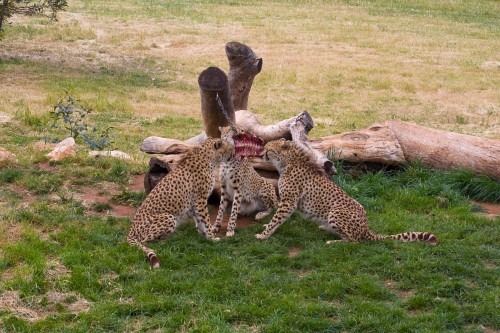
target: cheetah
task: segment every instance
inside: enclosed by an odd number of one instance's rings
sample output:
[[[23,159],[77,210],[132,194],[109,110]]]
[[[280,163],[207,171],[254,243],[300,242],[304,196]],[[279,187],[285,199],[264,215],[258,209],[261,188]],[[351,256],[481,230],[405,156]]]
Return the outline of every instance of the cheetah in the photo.
[[[235,232],[237,214],[248,215],[258,212],[255,216],[255,220],[260,220],[272,213],[273,209],[276,208],[278,201],[275,188],[271,183],[257,173],[252,166],[251,162],[245,157],[235,156],[227,162],[221,163],[220,169],[221,191],[221,198],[217,217],[212,230],[215,234],[219,231],[225,210],[229,201],[232,201],[232,206],[226,234],[227,237],[233,237]],[[233,138],[234,134],[231,127],[220,127],[221,138],[225,139],[234,144]],[[238,134],[245,133],[240,128],[236,127]],[[260,145],[260,149],[264,148]],[[239,155],[237,150],[236,155]]]
[[[433,234],[426,232],[408,232],[392,235],[381,235],[375,234],[368,228],[366,213],[362,206],[335,183],[321,175],[320,167],[314,165],[308,155],[292,142],[281,139],[269,142],[265,146],[263,152],[263,159],[273,164],[280,174],[279,183],[280,200],[277,211],[262,233],[256,235],[256,239],[265,239],[271,236],[280,225],[286,221],[296,209],[305,217],[317,223],[320,227],[336,234],[341,237],[341,241],[357,242],[363,240],[378,240],[388,238],[408,242],[421,240],[431,244],[437,244],[437,239]],[[337,241],[328,241],[329,244]]]
[[[154,251],[146,246],[145,243],[157,239],[165,239],[169,234],[173,233],[179,224],[189,217],[193,217],[198,231],[209,239],[216,240],[212,231],[207,206],[207,200],[215,184],[215,172],[220,163],[230,160],[234,153],[234,148],[227,140],[209,138],[202,146],[193,148],[189,151],[185,155],[175,168],[156,185],[134,215],[130,231],[127,238],[129,244],[138,246],[147,255],[152,269],[157,269],[160,265],[159,259]]]

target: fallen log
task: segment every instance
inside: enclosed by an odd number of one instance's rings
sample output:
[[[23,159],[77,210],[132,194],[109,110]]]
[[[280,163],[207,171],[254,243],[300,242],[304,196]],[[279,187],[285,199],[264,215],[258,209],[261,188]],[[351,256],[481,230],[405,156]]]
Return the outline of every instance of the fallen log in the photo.
[[[309,144],[313,148],[322,152],[330,154],[332,159],[342,160],[355,163],[372,162],[388,165],[398,165],[419,160],[422,164],[433,168],[446,170],[460,168],[469,169],[478,174],[483,174],[500,180],[500,140],[482,138],[468,135],[434,129],[402,121],[388,121],[381,123],[377,123],[367,128],[356,131],[343,133],[311,140]],[[167,153],[174,149],[181,149],[177,145],[172,148],[172,142],[179,144],[176,140],[155,137],[146,139],[141,149],[149,153]],[[275,131],[286,138],[290,135],[289,131]],[[258,136],[261,124],[257,123],[254,128]],[[239,125],[246,129],[251,126],[251,122],[247,122],[245,126]],[[245,119],[256,119],[255,115]],[[246,117],[250,111],[245,111]]]
[[[388,165],[395,165],[412,162],[419,161],[424,165],[434,168],[443,170],[460,169],[468,169],[477,174],[483,174],[496,179],[500,179],[500,140],[489,139],[468,135],[428,128],[411,123],[400,121],[388,121],[382,123],[378,123],[362,130],[325,137],[310,141],[313,148],[324,151],[329,149],[333,150],[333,158],[353,162],[376,162]]]

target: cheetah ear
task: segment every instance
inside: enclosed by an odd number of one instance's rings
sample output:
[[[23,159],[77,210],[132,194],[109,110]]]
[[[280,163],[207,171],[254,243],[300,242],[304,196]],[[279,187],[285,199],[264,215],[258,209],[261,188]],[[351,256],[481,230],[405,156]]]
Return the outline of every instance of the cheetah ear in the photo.
[[[284,149],[288,149],[290,146],[290,142],[292,142],[284,139],[283,139],[284,142],[283,142],[282,146]]]
[[[215,141],[214,144],[214,148],[217,150],[221,148],[222,144],[222,140],[219,139]]]

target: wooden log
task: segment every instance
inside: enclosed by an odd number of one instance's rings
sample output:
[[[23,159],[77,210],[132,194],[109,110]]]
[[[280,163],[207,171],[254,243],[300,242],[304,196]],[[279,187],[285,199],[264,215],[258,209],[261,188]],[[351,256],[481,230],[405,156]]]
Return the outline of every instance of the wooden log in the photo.
[[[380,163],[388,165],[395,165],[402,164],[406,162],[405,156],[397,138],[391,129],[380,124],[376,124],[367,128],[352,132],[343,133],[311,140],[310,144],[314,148],[321,151],[329,153],[331,159],[342,160],[355,163],[371,162]]]
[[[396,165],[416,161],[433,168],[447,170],[462,168],[470,170],[477,174],[483,174],[496,179],[500,179],[500,140],[488,139],[429,128],[402,121],[389,121],[375,124],[365,129],[311,140],[311,146],[316,149],[324,151],[330,149],[333,158],[354,162],[375,162],[387,165]]]
[[[305,110],[303,115],[308,117],[297,117],[294,121],[289,124],[289,127],[292,138],[293,141],[298,145],[305,151],[311,153],[311,159],[315,161],[320,167],[322,167],[328,177],[332,176],[333,174],[337,174],[337,172],[331,161],[326,157],[324,153],[311,147],[306,135],[313,126],[313,120]]]
[[[216,97],[218,95],[230,119],[234,122],[234,108],[226,74],[223,71],[216,67],[209,67],[199,75],[198,82],[200,88],[201,100],[201,107],[204,129],[207,136],[212,137],[220,137],[219,127],[224,127],[229,125],[228,121],[219,106]]]
[[[489,139],[423,127],[415,124],[399,121],[389,121],[375,124],[367,128],[356,131],[343,133],[311,140],[309,144],[313,148],[322,152],[331,154],[331,158],[354,163],[378,163],[386,165],[399,165],[414,161],[421,161],[424,165],[434,168],[446,170],[460,168],[469,169],[478,174],[483,174],[500,180],[500,140]],[[153,145],[158,148],[157,153],[163,153],[175,150],[182,151],[178,146],[171,147],[172,143],[170,139],[159,138],[160,143]],[[290,135],[289,131],[282,131],[281,133]],[[175,140],[175,144],[180,144]]]
[[[163,155],[161,156],[155,156],[151,158],[149,164],[149,168],[145,175],[144,179],[144,183],[145,193],[149,194],[151,191],[161,180],[164,177],[174,168],[176,164],[182,157],[182,155]]]
[[[303,111],[296,116],[282,121],[274,125],[265,126],[261,125],[256,115],[249,111],[245,110],[240,110],[235,112],[236,124],[246,131],[254,134],[260,137],[266,142],[277,139],[284,138],[291,140],[292,136],[290,132],[290,126],[299,122],[304,124],[304,130],[308,131],[314,126],[312,120],[307,111]],[[199,145],[203,143],[207,137],[204,131],[202,133],[186,141],[182,141],[154,136],[148,137],[143,140],[140,149],[144,152],[154,154],[167,154],[172,153],[171,145],[183,145],[187,148],[194,144]],[[181,148],[177,146],[177,150]]]
[[[248,98],[254,78],[262,70],[263,60],[255,54],[251,48],[241,43],[232,41],[226,44],[225,48],[230,67],[228,76],[229,84],[235,110],[246,110],[248,107]]]
[[[471,170],[478,174],[484,174],[496,179],[500,179],[500,140],[489,139],[468,135],[428,128],[416,125],[411,123],[399,121],[389,121],[381,124],[392,130],[402,148],[406,161],[420,161],[425,165],[438,169],[447,170],[459,168],[463,168]]]

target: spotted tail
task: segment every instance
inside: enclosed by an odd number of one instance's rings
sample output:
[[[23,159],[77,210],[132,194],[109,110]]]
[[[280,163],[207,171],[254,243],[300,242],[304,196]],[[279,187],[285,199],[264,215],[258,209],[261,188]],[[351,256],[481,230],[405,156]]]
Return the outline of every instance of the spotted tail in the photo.
[[[127,238],[127,242],[131,245],[134,245],[139,247],[146,255],[150,263],[151,267],[151,269],[156,269],[160,267],[160,263],[158,258],[155,252],[151,249],[147,247],[136,239],[132,232],[130,232]]]
[[[426,232],[405,232],[400,234],[388,235],[381,235],[369,233],[365,239],[371,240],[390,239],[398,240],[404,242],[424,241],[427,243],[434,245],[438,243],[437,239],[432,233]]]

